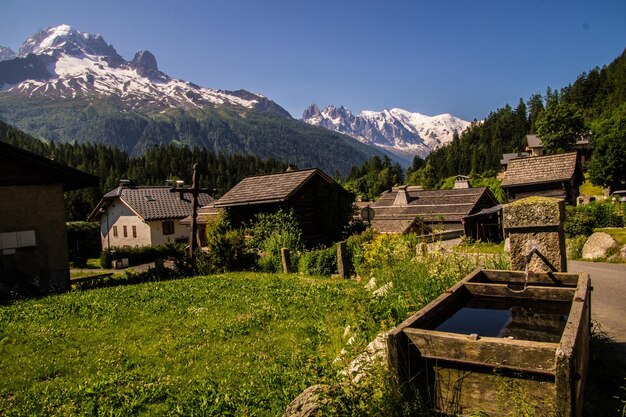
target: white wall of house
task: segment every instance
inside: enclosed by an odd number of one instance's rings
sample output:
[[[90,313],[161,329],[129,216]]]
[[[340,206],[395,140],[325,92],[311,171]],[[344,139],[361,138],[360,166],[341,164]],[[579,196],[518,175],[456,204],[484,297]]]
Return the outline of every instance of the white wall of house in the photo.
[[[102,248],[113,247],[119,247],[156,246],[179,240],[187,240],[189,236],[189,227],[180,224],[180,219],[174,219],[170,221],[173,223],[173,234],[164,234],[163,229],[163,221],[150,221],[146,222],[125,204],[119,200],[115,200],[108,208],[106,213],[101,216],[100,224]],[[126,233],[123,232],[126,227]]]
[[[147,223],[150,225],[152,245],[156,246],[164,244],[169,242],[173,242],[181,240],[188,240],[190,232],[189,230],[190,228],[184,225],[180,224],[180,219],[174,219],[170,221],[173,222],[174,230],[173,234],[164,235],[163,230],[163,221],[152,221]]]
[[[151,246],[151,234],[149,225],[145,222],[125,204],[119,200],[115,200],[108,208],[106,213],[101,216],[101,237],[103,249],[108,247],[109,243],[111,247],[126,247]],[[123,232],[126,227],[126,233]]]

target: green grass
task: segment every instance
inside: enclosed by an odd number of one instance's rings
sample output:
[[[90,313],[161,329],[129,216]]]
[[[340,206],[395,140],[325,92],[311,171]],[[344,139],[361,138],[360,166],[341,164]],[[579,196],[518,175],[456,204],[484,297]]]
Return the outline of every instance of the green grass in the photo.
[[[454,251],[470,253],[478,253],[501,254],[505,254],[504,247],[504,242],[500,243],[482,242],[462,242],[454,247]]]
[[[339,364],[331,364],[345,344],[343,333],[346,325],[358,330],[354,349],[361,347],[378,329],[377,324],[367,318],[367,293],[354,281],[259,274],[229,274],[74,292],[0,307],[0,415],[280,415],[289,402],[308,386],[335,377]]]

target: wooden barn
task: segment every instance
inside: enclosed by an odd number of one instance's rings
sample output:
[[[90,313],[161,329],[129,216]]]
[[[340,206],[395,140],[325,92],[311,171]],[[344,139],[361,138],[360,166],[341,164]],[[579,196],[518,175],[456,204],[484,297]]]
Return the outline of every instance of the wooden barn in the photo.
[[[219,199],[211,204],[198,210],[198,221],[201,230],[207,218],[222,210],[228,211],[230,220],[235,228],[251,222],[256,214],[276,212],[280,209],[293,211],[301,229],[304,243],[310,247],[321,244],[328,244],[340,239],[343,228],[352,217],[353,196],[322,171],[318,169],[308,169],[304,170],[289,170],[285,172],[247,177],[241,181]]]
[[[567,204],[575,205],[579,187],[584,179],[581,167],[577,158],[577,152],[569,152],[560,154],[514,159],[510,161],[501,187],[506,191],[510,201],[531,196],[540,196],[564,199]]]
[[[372,225],[376,230],[376,219],[385,220],[391,224],[391,220],[409,222],[416,218],[420,218],[427,228],[437,231],[463,230],[462,218],[480,211],[497,205],[498,201],[487,188],[462,188],[443,190],[435,190],[425,191],[421,187],[405,186],[400,186],[384,192],[376,202],[372,203],[371,207],[374,211]],[[393,231],[379,230],[381,232],[391,233]]]

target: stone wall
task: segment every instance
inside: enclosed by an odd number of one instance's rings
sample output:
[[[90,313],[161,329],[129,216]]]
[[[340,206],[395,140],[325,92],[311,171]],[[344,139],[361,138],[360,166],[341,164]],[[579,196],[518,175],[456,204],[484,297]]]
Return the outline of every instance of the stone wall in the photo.
[[[516,270],[526,270],[527,256],[535,247],[558,271],[567,272],[567,265],[565,243],[565,237],[563,227],[565,217],[564,200],[542,197],[530,197],[518,200],[505,206],[503,210],[503,225],[510,247],[511,269]],[[530,258],[528,265],[529,271],[544,272],[551,272],[550,267],[536,254]]]

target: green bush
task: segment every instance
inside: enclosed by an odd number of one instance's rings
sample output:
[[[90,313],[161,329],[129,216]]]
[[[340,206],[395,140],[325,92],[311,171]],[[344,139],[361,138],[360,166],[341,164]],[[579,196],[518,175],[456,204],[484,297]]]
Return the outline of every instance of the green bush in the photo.
[[[329,276],[337,271],[337,251],[336,246],[330,246],[332,247],[322,249],[307,251],[302,253],[299,258],[298,271],[305,274],[312,275],[318,275]]]
[[[567,258],[573,260],[577,260],[582,258],[582,250],[585,243],[588,237],[585,235],[579,235],[566,239],[566,246]]]
[[[566,219],[564,223],[564,231],[567,237],[572,238],[578,236],[588,236],[592,234],[595,226],[595,219],[591,211],[587,209],[581,209],[582,205],[578,207],[568,206],[566,208]]]
[[[287,248],[292,252],[290,270],[296,270],[298,265],[297,254],[302,250],[301,233],[293,211],[293,210],[286,212],[281,209],[274,213],[260,213],[256,215],[252,223],[248,227],[248,232],[251,237],[248,243],[249,248],[260,253],[260,257],[257,264],[262,271],[269,272],[277,272],[282,271],[282,267],[281,248]]]
[[[110,253],[106,248],[102,253],[100,257],[100,263],[103,268],[111,268],[111,260],[129,259],[130,266],[153,262],[156,259],[162,259],[169,258],[182,259],[184,256],[184,245],[180,244],[168,243],[160,246],[150,246],[126,248],[122,247],[112,247]]]
[[[617,204],[610,202],[592,202],[594,203],[574,207],[569,205],[566,209],[566,220],[564,226],[565,233],[568,237],[572,237],[582,235],[588,236],[593,233],[593,229],[609,227],[624,227],[624,216]]]
[[[196,262],[197,272],[201,274],[208,274],[218,272],[241,270],[245,269],[249,267],[251,255],[247,254],[243,231],[232,229],[227,214],[222,214],[216,217],[208,219],[206,226],[207,252],[198,255]]]
[[[66,222],[69,260],[75,265],[80,266],[85,266],[88,258],[93,258],[99,256],[101,250],[100,229],[100,224],[93,222]]]

